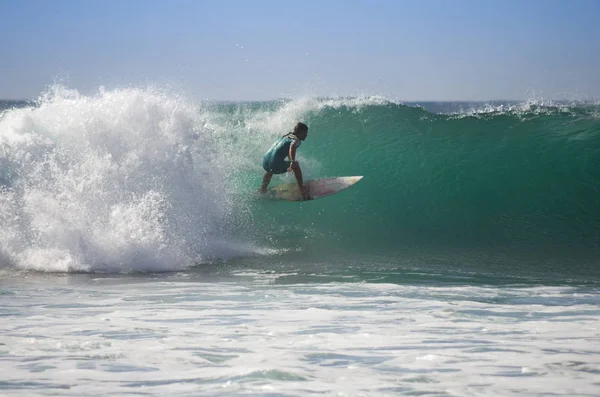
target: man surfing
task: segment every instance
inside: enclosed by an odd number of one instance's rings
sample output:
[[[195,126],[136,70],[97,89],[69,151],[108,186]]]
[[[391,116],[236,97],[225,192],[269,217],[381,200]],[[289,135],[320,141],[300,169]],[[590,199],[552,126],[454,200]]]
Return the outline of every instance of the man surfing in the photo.
[[[259,192],[265,194],[273,174],[281,174],[287,172],[294,172],[295,177],[303,197],[306,200],[310,199],[308,187],[303,184],[303,179],[301,169],[299,164],[296,160],[296,152],[302,141],[305,140],[308,134],[308,127],[305,123],[298,122],[294,128],[293,132],[287,134],[278,139],[270,148],[264,156],[262,166],[266,172],[264,176],[261,188]],[[290,160],[285,160],[287,156]]]

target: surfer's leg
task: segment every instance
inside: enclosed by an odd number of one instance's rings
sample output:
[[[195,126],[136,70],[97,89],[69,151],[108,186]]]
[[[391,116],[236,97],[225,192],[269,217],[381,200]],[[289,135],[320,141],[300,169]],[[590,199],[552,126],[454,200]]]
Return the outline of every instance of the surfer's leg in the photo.
[[[268,186],[271,180],[273,174],[272,173],[267,171],[264,176],[263,179],[262,185],[260,191],[260,193],[265,193]]]

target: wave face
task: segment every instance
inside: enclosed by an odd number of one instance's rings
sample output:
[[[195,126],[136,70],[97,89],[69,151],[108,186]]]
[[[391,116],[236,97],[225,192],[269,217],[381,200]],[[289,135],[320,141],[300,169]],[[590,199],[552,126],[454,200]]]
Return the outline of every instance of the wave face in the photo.
[[[387,262],[410,257],[449,258],[451,262],[470,259],[508,263],[555,263],[585,272],[597,271],[600,246],[600,107],[595,104],[522,104],[486,106],[444,115],[378,98],[307,99],[253,103],[198,104],[176,95],[149,89],[101,90],[90,97],[56,86],[32,105],[4,110],[0,118],[1,203],[0,261],[26,269],[95,271],[174,270],[195,263],[237,255],[283,253],[290,259],[369,255],[387,258]],[[302,204],[271,202],[257,198],[256,192],[262,178],[261,157],[275,138],[289,131],[297,120],[306,122],[311,130],[298,155],[306,179],[331,176],[364,175],[363,180],[349,190],[328,198]],[[293,180],[291,175],[274,177],[272,185]]]

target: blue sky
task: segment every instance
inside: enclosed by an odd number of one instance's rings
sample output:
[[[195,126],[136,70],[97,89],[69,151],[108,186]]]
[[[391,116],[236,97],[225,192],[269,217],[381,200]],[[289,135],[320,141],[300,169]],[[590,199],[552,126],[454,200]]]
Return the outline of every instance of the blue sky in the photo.
[[[55,81],[61,81],[83,92],[93,92],[100,87],[163,85],[199,99],[234,100],[270,99],[283,97],[380,95],[397,100],[471,100],[547,98],[560,99],[600,99],[600,0],[511,0],[503,1],[481,0],[317,0],[290,1],[286,0],[163,0],[55,0],[0,0],[0,98],[34,98]]]

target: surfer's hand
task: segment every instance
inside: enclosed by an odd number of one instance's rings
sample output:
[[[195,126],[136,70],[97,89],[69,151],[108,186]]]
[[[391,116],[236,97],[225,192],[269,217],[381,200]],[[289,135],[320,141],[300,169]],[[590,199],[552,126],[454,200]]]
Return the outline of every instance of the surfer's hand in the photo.
[[[296,167],[295,165],[297,164],[296,161],[291,161],[291,162],[287,170],[287,172],[293,172]]]

